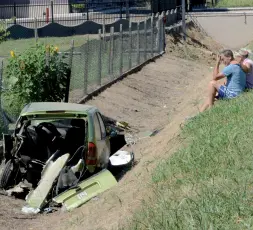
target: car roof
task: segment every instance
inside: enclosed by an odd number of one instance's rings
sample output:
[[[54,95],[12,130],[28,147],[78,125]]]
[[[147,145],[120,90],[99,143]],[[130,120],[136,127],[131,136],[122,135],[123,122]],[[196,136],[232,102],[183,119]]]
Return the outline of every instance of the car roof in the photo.
[[[87,105],[81,104],[72,103],[54,102],[33,102],[35,103],[30,103],[25,106],[21,112],[21,115],[25,113],[47,112],[62,111],[74,111],[84,113],[86,113],[97,110],[98,109],[94,106]]]

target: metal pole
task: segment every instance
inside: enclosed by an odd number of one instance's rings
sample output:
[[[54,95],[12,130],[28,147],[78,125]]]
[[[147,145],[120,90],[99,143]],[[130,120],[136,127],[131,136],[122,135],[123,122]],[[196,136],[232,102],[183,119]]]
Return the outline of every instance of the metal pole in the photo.
[[[52,0],[51,2],[51,21],[53,24],[54,20],[54,4]]]
[[[69,70],[67,74],[67,80],[66,89],[65,98],[65,102],[69,102],[69,98],[70,86],[71,74],[72,64],[73,58],[74,44],[74,40],[71,40],[70,47],[69,65]]]
[[[159,55],[161,51],[161,17],[159,14],[158,19],[158,23],[157,28],[158,26],[157,39],[157,48]]]
[[[140,63],[140,22],[138,22],[137,25],[137,65],[141,64]]]
[[[129,0],[126,0],[126,19],[129,20],[130,18],[129,5]]]
[[[35,16],[34,21],[34,32],[36,44],[38,43],[38,30],[37,19]]]
[[[154,42],[154,15],[152,12],[151,21],[151,55],[152,59],[154,55],[154,48],[153,50]]]
[[[111,54],[111,71],[112,77],[113,79],[114,69],[114,51],[115,53],[114,47],[115,49],[114,45],[115,41],[114,40],[114,27],[112,27],[112,39]]]
[[[147,20],[145,20],[144,23],[144,61],[148,60],[147,59]]]
[[[102,57],[102,33],[101,29],[99,29],[98,34],[99,34],[98,38],[99,40],[98,55],[98,75],[97,82],[99,85],[100,87],[102,83],[102,78],[101,80],[102,74],[102,59],[101,61]]]
[[[87,21],[89,20],[89,10],[88,1],[86,1],[86,9]]]
[[[1,115],[3,122],[4,128],[4,132],[7,132],[8,130],[8,122],[4,115],[4,112],[2,106],[2,99],[3,83],[3,59],[0,64],[0,107]]]
[[[84,72],[84,95],[86,95],[88,90],[88,82],[89,66],[89,51],[90,53],[89,48],[89,36],[88,34],[88,39],[86,44],[86,48],[85,51],[86,51],[84,55],[85,55],[85,59]]]
[[[130,20],[129,25],[129,70],[132,69],[132,23]]]
[[[120,64],[119,68],[120,76],[122,75],[123,71],[123,27],[121,23],[120,25],[120,57],[119,66]]]
[[[103,40],[105,43],[105,35],[106,31],[105,27],[106,29],[105,24],[105,16],[103,13],[103,25],[102,30],[103,28],[102,34],[103,32]]]
[[[183,39],[186,40],[186,29],[185,14],[185,0],[182,0],[182,27],[183,35]]]
[[[13,11],[14,15],[14,24],[16,24],[17,13],[16,10],[16,2],[14,2],[14,13]]]
[[[122,19],[122,9],[123,5],[122,7],[123,3],[124,2],[120,1],[120,19]]]
[[[113,76],[113,63],[114,47],[114,27],[111,27],[110,30],[110,40],[109,55],[109,75]]]

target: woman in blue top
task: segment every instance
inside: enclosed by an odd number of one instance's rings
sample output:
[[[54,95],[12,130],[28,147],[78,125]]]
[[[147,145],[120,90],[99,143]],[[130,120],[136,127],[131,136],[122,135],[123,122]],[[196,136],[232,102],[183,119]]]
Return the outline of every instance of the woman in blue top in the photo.
[[[221,99],[230,99],[236,97],[242,93],[245,89],[246,85],[246,75],[241,66],[239,62],[238,62],[234,59],[233,52],[230,50],[225,50],[221,52],[221,53],[217,58],[217,62],[213,72],[213,80],[209,83],[208,90],[208,97],[206,101],[202,107],[201,106],[200,112],[202,112],[209,108],[213,106],[216,94],[218,91],[218,98]],[[226,85],[223,85],[218,82],[221,79],[226,77],[227,79]],[[220,71],[219,73],[219,68],[221,63],[222,63],[226,66],[221,73]]]

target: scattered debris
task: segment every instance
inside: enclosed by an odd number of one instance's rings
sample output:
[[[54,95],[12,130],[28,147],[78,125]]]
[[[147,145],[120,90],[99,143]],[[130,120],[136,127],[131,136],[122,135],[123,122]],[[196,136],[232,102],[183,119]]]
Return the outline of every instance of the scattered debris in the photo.
[[[53,199],[53,201],[57,203],[57,204],[61,204],[63,205],[65,210],[70,211],[80,206],[92,198],[105,191],[116,185],[117,183],[116,179],[114,177],[108,170],[105,169],[100,172],[99,173],[94,175],[86,180],[81,182],[72,188],[66,191]]]
[[[40,211],[40,209],[36,208],[38,209],[30,207],[26,206],[25,205],[22,209],[22,212],[26,214],[38,214]]]
[[[120,150],[118,151],[110,157],[110,162],[111,166],[117,167],[121,166],[119,167],[127,166],[132,163],[134,159],[134,155],[133,152],[122,151]]]
[[[47,203],[47,199],[48,195],[50,192],[55,181],[59,176],[61,171],[66,164],[70,156],[69,154],[65,154],[62,156],[58,157],[55,161],[51,160],[48,162],[43,171],[41,179],[36,189],[31,191],[26,198],[27,208],[32,208],[36,210],[41,210]]]

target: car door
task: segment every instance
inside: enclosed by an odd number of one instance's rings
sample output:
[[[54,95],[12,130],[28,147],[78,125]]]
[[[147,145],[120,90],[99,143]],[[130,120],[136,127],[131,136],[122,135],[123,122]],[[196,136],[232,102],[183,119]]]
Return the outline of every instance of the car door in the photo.
[[[98,158],[98,167],[104,168],[107,167],[108,163],[109,163],[110,151],[110,143],[107,137],[106,132],[105,124],[104,123],[101,114],[98,112],[97,111],[94,115],[94,121],[95,133],[96,143]]]

